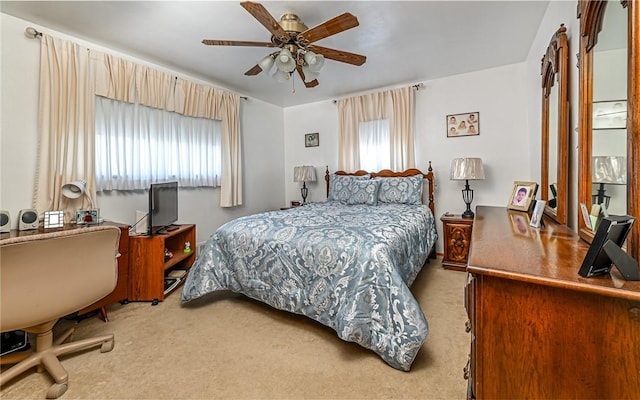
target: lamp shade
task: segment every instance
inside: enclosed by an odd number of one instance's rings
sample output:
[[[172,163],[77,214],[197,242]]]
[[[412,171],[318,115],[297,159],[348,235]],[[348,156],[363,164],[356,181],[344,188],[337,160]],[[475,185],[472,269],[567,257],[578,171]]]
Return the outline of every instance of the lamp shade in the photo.
[[[627,173],[626,168],[627,165],[625,157],[621,156],[594,156],[592,159],[592,182],[597,183],[622,184],[626,184],[626,177]]]
[[[80,180],[64,184],[62,187],[62,194],[66,197],[70,199],[76,199],[84,195],[86,188],[86,183],[84,180]]]
[[[280,83],[282,83],[288,80],[289,78],[289,74],[279,69],[276,69],[273,75],[272,75],[275,80]]]
[[[272,67],[274,63],[274,59],[271,55],[267,55],[269,56],[264,57],[258,64],[262,71],[264,71],[268,72]]]
[[[287,49],[283,49],[277,56],[275,62],[276,65],[279,70],[287,73],[291,72],[295,69],[296,63],[293,57],[291,52]]]
[[[481,158],[456,158],[452,160],[450,170],[450,180],[481,180],[485,179],[485,175]]]
[[[294,169],[294,182],[312,182],[316,181],[316,169],[312,166],[295,166]]]
[[[307,65],[309,66],[309,70],[315,73],[318,73],[324,65],[324,56],[316,54],[311,51],[307,51],[304,55],[304,59]]]

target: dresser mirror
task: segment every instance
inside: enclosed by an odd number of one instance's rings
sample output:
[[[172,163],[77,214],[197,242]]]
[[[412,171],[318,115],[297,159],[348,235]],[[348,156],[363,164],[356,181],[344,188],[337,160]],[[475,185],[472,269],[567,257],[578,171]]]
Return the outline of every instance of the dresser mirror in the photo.
[[[580,20],[580,111],[579,188],[579,235],[591,244],[598,215],[628,215],[640,217],[640,202],[638,177],[640,120],[638,100],[640,95],[640,15],[640,3],[625,1],[580,1],[578,5],[578,16]],[[636,260],[639,255],[640,223],[636,223],[627,241],[627,250]]]
[[[568,185],[568,71],[569,51],[565,26],[561,25],[551,40],[542,61],[541,75],[542,79],[542,125],[541,198],[546,201],[545,214],[560,224],[565,224],[567,219]]]

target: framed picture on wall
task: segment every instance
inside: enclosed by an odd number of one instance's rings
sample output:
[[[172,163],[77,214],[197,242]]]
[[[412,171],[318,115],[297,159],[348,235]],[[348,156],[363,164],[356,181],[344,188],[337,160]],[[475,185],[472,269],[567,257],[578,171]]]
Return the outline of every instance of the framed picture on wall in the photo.
[[[315,147],[319,146],[319,133],[307,133],[309,134],[305,134],[305,147]]]
[[[622,129],[626,128],[627,122],[627,102],[624,100],[619,100],[615,101],[609,101],[593,102],[592,107],[592,129]]]
[[[446,116],[447,136],[448,137],[475,136],[480,134],[479,112],[472,112],[468,113],[456,114]]]

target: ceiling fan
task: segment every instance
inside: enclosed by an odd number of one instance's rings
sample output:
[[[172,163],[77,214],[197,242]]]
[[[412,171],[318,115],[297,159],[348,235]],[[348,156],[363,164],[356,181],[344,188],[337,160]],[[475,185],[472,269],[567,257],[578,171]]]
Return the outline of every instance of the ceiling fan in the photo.
[[[267,10],[259,3],[247,1],[239,3],[272,34],[270,42],[215,40],[206,39],[201,42],[206,45],[229,46],[247,46],[281,48],[265,57],[257,64],[244,73],[249,76],[256,75],[263,71],[269,71],[275,63],[276,71],[272,76],[278,81],[282,82],[288,80],[297,70],[306,88],[312,88],[319,84],[317,77],[324,63],[324,58],[359,66],[365,63],[366,57],[361,55],[319,46],[314,44],[317,41],[355,27],[359,25],[357,18],[349,13],[344,13],[312,28],[308,28],[297,15],[290,13],[284,14],[279,21],[275,20]]]

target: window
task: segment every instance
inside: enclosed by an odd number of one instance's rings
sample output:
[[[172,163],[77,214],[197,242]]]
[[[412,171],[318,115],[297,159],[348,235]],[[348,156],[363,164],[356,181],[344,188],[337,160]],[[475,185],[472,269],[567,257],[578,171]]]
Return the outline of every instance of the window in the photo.
[[[95,148],[96,190],[126,190],[147,189],[152,182],[171,181],[178,181],[181,187],[220,186],[221,166],[221,121],[203,118],[188,117],[175,113],[136,104],[127,103],[96,96],[96,137]]]
[[[368,171],[378,171],[390,168],[390,125],[388,120],[373,120],[375,121],[359,122],[359,152],[360,164],[359,168]]]

